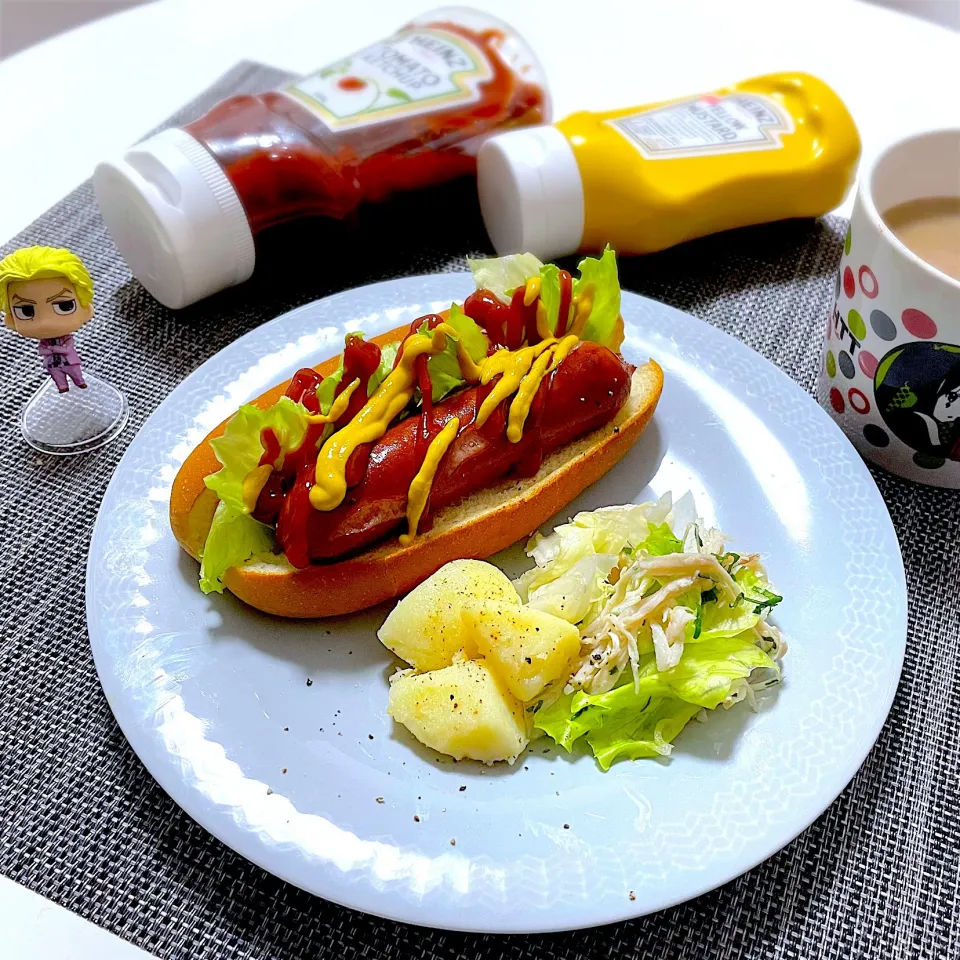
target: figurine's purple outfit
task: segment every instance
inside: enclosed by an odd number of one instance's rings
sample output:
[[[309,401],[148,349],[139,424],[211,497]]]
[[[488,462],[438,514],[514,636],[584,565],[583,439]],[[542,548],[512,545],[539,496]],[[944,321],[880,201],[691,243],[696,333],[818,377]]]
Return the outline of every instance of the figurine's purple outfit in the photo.
[[[67,380],[68,376],[77,387],[86,387],[82,372],[80,358],[74,346],[74,337],[71,333],[62,337],[43,339],[39,339],[39,352],[43,360],[46,371],[54,381],[60,393],[65,392],[69,389]]]

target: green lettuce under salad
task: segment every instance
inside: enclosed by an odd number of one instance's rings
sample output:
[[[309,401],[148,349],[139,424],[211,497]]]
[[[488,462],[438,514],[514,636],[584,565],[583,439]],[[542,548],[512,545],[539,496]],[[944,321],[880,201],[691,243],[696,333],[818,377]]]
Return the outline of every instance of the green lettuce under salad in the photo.
[[[201,557],[200,588],[206,593],[224,591],[223,576],[227,570],[276,553],[273,530],[250,517],[252,505],[244,502],[243,481],[258,464],[264,452],[260,433],[269,426],[279,438],[282,454],[298,448],[307,429],[306,408],[288,398],[283,398],[264,411],[251,404],[241,407],[228,424],[222,437],[210,442],[222,468],[204,480],[220,499]],[[580,276],[573,281],[573,296],[589,296],[594,306],[581,337],[619,350],[621,334],[619,324],[620,292],[615,253],[608,247],[600,258],[585,257],[579,264]],[[541,296],[547,309],[550,331],[556,330],[560,297],[559,269],[551,264],[545,265],[532,254],[518,254],[499,258],[467,260],[478,290],[486,288],[508,305],[514,290],[538,275],[541,279]],[[459,304],[452,304],[447,322],[458,335],[449,339],[445,351],[428,359],[434,403],[464,385],[457,358],[457,343],[461,342],[475,363],[486,357],[490,344],[484,330],[467,315]],[[381,365],[370,378],[367,392],[370,397],[392,370],[401,341],[381,346]],[[321,413],[328,414],[344,372],[342,355],[339,367],[318,385],[317,396]]]
[[[689,494],[674,506],[669,495],[657,502],[604,508],[578,515],[546,537],[533,537],[526,551],[536,564],[515,582],[524,602],[578,625],[581,635],[581,657],[570,680],[535,708],[534,726],[569,751],[579,740],[587,744],[604,770],[618,759],[669,756],[675,736],[693,719],[705,719],[709,712],[745,700],[755,705],[757,693],[779,683],[786,643],[768,615],[783,599],[773,589],[757,554],[742,555],[726,549],[724,534],[696,518]]]

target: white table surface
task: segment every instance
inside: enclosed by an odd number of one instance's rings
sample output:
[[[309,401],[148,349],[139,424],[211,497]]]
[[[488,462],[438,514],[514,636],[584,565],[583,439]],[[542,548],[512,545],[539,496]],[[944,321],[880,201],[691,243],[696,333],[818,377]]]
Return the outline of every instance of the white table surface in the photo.
[[[703,91],[765,72],[798,68],[821,76],[845,98],[861,130],[866,158],[891,139],[923,128],[960,123],[960,37],[949,30],[896,11],[854,0],[596,0],[577,6],[572,0],[475,0],[480,5],[508,19],[534,43],[550,79],[558,118],[576,109],[632,105]],[[393,30],[408,17],[429,7],[430,0],[363,0],[355,4],[317,0],[160,0],[69,32],[0,62],[0,85],[5,147],[0,152],[0,241],[9,238],[87,177],[100,157],[124,149],[242,58],[250,58],[304,73]],[[591,14],[563,15],[568,6]]]
[[[866,161],[892,139],[927,128],[960,125],[960,35],[905,14],[856,0],[600,0],[573,6],[572,0],[475,0],[475,4],[508,19],[535,45],[551,83],[557,118],[577,109],[599,109],[643,103],[703,91],[766,72],[796,69],[820,75],[844,97],[860,128]],[[0,162],[0,241],[11,237],[90,175],[97,160],[131,144],[242,58],[252,59],[304,73],[392,31],[411,16],[429,7],[429,0],[364,0],[353,3],[301,0],[159,0],[59,36],[0,62],[0,97],[4,131]],[[146,955],[0,877],[0,927],[13,956],[42,956],[47,960],[133,960]],[[850,198],[838,210],[849,213]]]
[[[149,960],[153,956],[4,877],[0,877],[0,956],[6,960]]]

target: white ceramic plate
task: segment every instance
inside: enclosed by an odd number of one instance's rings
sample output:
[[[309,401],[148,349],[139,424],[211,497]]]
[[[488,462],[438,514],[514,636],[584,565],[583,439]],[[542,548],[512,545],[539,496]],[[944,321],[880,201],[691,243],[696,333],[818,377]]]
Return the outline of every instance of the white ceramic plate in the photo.
[[[204,364],[173,392],[134,439],[107,490],[91,542],[87,587],[88,629],[100,679],[122,729],[147,768],[185,810],[222,841],[274,874],[337,903],[408,922],[474,931],[537,932],[600,924],[646,913],[683,901],[737,876],[781,848],[816,818],[852,778],[879,733],[898,682],[906,634],[905,584],[899,550],[889,516],[867,469],[829,417],[784,374],[738,342],[674,308],[625,294],[626,357],[637,362],[654,355],[665,369],[666,388],[653,422],[626,459],[562,513],[651,498],[666,491],[693,491],[701,512],[750,550],[765,553],[771,577],[786,598],[775,615],[790,640],[785,682],[757,713],[742,705],[683,731],[671,762],[623,762],[604,775],[590,758],[537,744],[513,768],[454,763],[421,748],[385,715],[389,676],[396,665],[374,636],[387,608],[325,622],[285,622],[256,613],[228,595],[204,597],[196,586],[197,565],[178,550],[167,521],[169,487],[182,460],[207,431],[237,407],[303,366],[340,352],[344,330],[384,331],[465,296],[473,285],[465,273],[378,283],[305,306],[253,331]],[[512,575],[524,558],[516,548],[501,559]]]

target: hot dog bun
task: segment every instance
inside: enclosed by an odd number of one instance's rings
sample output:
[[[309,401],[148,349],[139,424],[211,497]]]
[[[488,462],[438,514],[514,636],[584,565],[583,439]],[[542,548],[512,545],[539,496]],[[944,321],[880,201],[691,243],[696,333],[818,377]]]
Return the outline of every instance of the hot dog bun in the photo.
[[[662,391],[663,373],[652,359],[634,371],[628,400],[611,423],[549,455],[534,477],[508,479],[436,514],[432,530],[418,535],[411,545],[402,548],[396,537],[350,558],[297,570],[281,554],[268,562],[251,563],[227,571],[223,583],[242,601],[264,612],[287,617],[312,618],[348,614],[405,593],[449,561],[460,558],[485,559],[532,532],[603,475],[626,454],[650,420]],[[221,467],[207,441],[223,433],[226,421],[213,430],[184,461],[171,489],[170,524],[181,547],[198,560],[219,500],[204,484],[204,478]],[[261,408],[271,405],[284,393],[289,380],[252,401]],[[395,341],[407,331],[405,326],[373,339],[380,345]],[[334,371],[339,360],[335,357],[314,368],[324,376]]]

